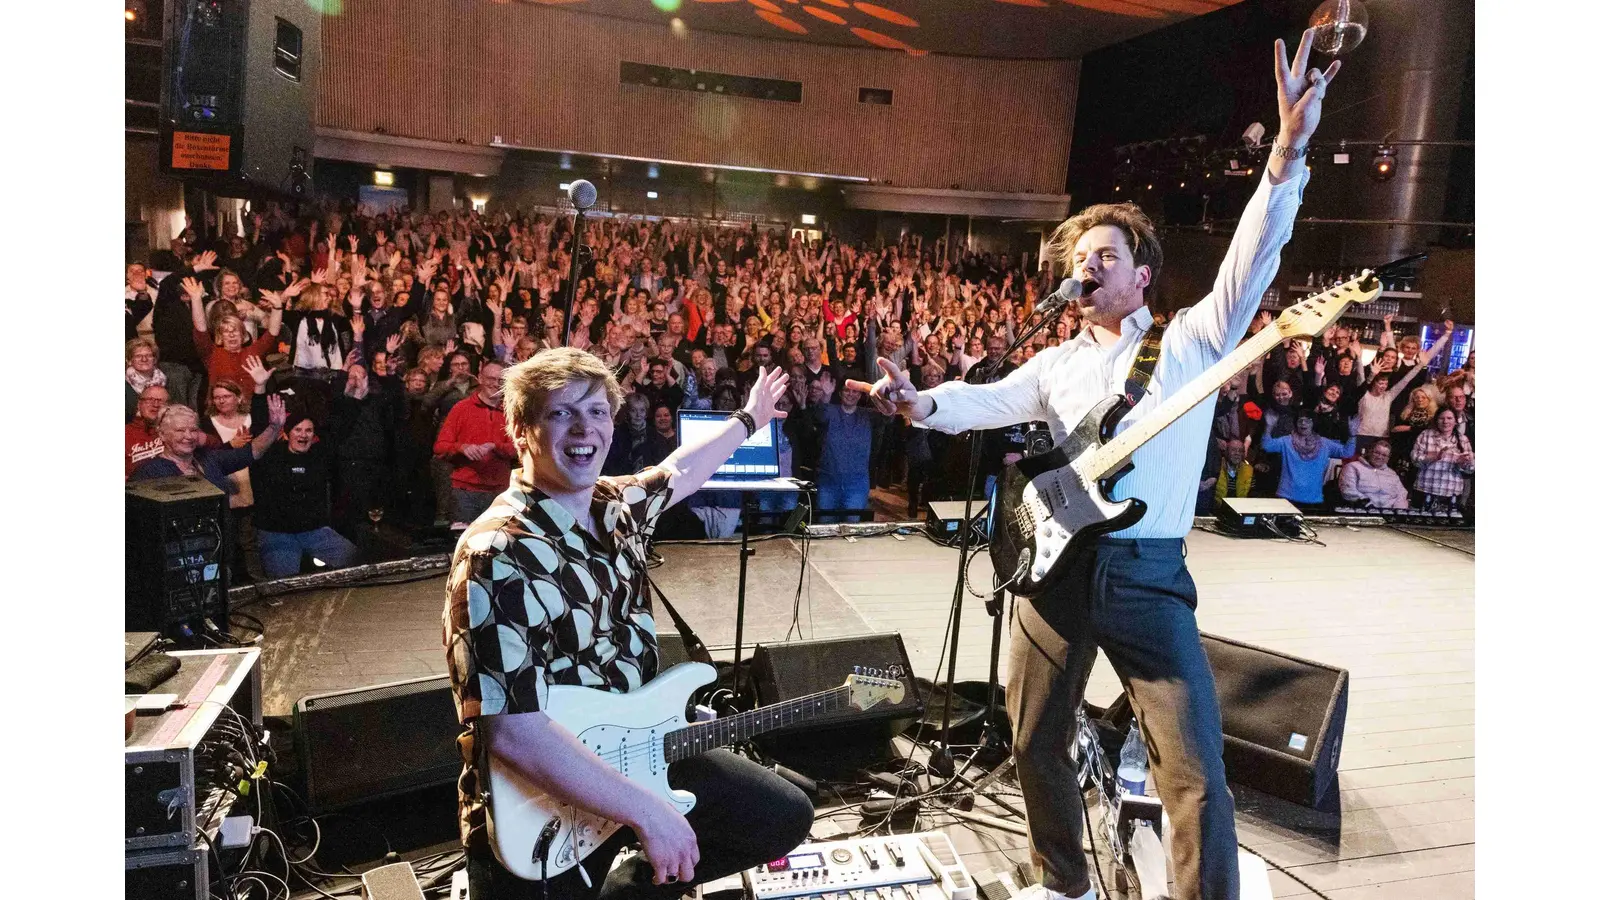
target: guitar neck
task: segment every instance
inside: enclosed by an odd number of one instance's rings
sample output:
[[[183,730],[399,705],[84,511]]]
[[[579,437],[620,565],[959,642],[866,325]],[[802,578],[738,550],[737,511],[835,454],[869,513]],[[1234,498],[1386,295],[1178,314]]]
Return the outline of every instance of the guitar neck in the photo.
[[[673,762],[746,740],[775,729],[807,722],[849,707],[850,687],[836,688],[711,721],[688,726],[665,734],[662,739],[667,763]]]
[[[1094,482],[1111,474],[1121,467],[1136,450],[1224,385],[1235,375],[1249,367],[1256,359],[1271,351],[1284,337],[1276,325],[1264,328],[1191,382],[1165,400],[1147,415],[1118,434],[1092,454],[1086,464],[1083,475],[1087,481]]]

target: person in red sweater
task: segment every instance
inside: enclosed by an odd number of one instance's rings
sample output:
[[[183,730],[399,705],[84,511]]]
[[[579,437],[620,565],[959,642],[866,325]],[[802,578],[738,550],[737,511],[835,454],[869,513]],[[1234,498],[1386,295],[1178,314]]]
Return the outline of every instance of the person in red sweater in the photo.
[[[517,454],[508,434],[502,405],[502,363],[488,359],[479,368],[477,392],[452,406],[440,428],[434,447],[435,456],[453,465],[451,483],[453,518],[452,530],[464,529],[488,508],[509,479]]]
[[[149,385],[140,393],[134,418],[125,425],[125,479],[130,477],[135,467],[144,461],[161,455],[164,450],[164,445],[156,423],[169,401],[169,393],[165,387],[158,385]]]
[[[243,322],[237,315],[224,315],[218,321],[215,341],[208,331],[207,315],[203,303],[206,289],[195,278],[184,278],[182,285],[191,305],[194,345],[206,368],[211,385],[225,380],[243,384],[251,383],[251,377],[243,365],[243,360],[249,356],[261,357],[276,350],[282,320],[284,296],[270,291],[263,292],[263,297],[269,300],[272,307],[263,332],[257,340],[247,343],[247,336]],[[291,291],[298,293],[298,284]]]

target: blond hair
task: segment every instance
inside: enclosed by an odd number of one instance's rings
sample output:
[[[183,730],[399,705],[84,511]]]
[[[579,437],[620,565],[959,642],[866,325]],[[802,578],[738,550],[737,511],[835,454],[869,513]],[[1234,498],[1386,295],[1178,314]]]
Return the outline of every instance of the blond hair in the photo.
[[[130,364],[136,351],[142,348],[147,348],[155,355],[155,360],[159,363],[160,355],[159,348],[155,341],[146,337],[138,337],[128,341],[125,346],[125,363]]]
[[[514,441],[541,418],[547,408],[549,395],[571,384],[580,382],[604,387],[612,415],[619,411],[623,398],[623,392],[613,372],[601,359],[586,351],[563,347],[545,350],[505,370],[503,377],[503,400],[508,434]]]
[[[1045,253],[1047,258],[1059,263],[1068,274],[1073,270],[1072,258],[1076,245],[1086,232],[1098,226],[1109,225],[1119,229],[1128,243],[1135,265],[1150,267],[1150,282],[1144,289],[1148,292],[1153,288],[1163,263],[1163,255],[1153,223],[1138,206],[1132,203],[1092,205],[1065,221],[1054,230],[1046,246]]]

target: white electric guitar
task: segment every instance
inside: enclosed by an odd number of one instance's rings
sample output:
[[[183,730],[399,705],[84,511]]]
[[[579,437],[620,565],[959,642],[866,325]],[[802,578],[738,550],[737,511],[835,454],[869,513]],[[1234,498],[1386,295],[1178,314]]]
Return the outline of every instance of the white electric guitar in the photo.
[[[897,704],[904,699],[904,685],[898,680],[859,673],[848,676],[840,687],[707,722],[689,725],[684,714],[694,690],[715,680],[715,669],[703,663],[683,663],[669,669],[640,689],[622,694],[575,686],[550,686],[544,713],[574,733],[583,744],[627,778],[669,800],[684,814],[695,805],[695,795],[669,787],[667,768],[673,762],[851,707],[863,711],[884,701]],[[622,826],[559,801],[511,769],[489,759],[487,800],[491,843],[501,865],[522,880],[539,881],[569,871]]]

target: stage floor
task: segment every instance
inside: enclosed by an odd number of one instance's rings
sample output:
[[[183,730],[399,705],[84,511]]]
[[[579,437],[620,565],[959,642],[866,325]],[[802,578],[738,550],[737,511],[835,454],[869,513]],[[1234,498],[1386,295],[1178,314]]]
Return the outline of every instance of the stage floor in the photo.
[[[1471,533],[1323,526],[1319,545],[1228,538],[1198,530],[1190,533],[1188,563],[1200,591],[1199,624],[1204,631],[1346,668],[1350,673],[1350,700],[1340,772],[1342,814],[1332,830],[1328,820],[1242,787],[1236,789],[1239,841],[1333,897],[1359,900],[1424,896],[1444,900],[1474,896],[1474,569]],[[789,538],[758,542],[750,562],[745,652],[756,643],[888,631],[901,632],[916,675],[936,679],[956,575],[957,553],[913,534],[811,541],[807,579],[799,590],[801,547]],[[311,590],[248,607],[268,627],[263,659],[266,715],[286,715],[301,695],[444,673],[440,623],[443,577],[438,574],[402,584]],[[713,649],[733,645],[738,542],[731,544],[664,545],[656,581]],[[963,603],[956,680],[984,680],[988,672],[991,623],[981,601],[968,594]],[[964,853],[988,851],[968,863],[974,872],[1027,859],[1022,837],[1000,833],[957,840]],[[1104,705],[1121,691],[1111,667],[1102,660],[1090,680],[1088,699]],[[1277,898],[1312,896],[1305,888],[1274,870],[1272,880]],[[988,557],[980,555],[971,566],[974,584],[990,584]]]

